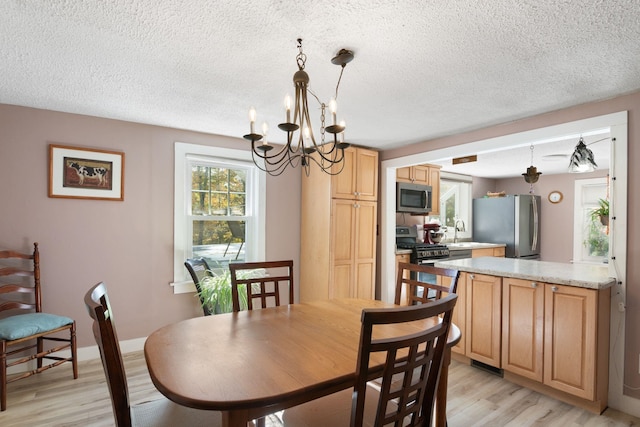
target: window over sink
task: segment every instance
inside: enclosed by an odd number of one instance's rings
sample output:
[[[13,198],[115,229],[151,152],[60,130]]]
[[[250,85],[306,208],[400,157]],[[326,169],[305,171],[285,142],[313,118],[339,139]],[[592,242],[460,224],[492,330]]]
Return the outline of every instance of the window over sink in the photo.
[[[446,239],[451,242],[456,235],[458,239],[471,239],[472,184],[472,178],[469,176],[445,172],[441,172],[440,179],[440,224],[447,226]],[[458,229],[457,233],[455,230],[456,226]]]

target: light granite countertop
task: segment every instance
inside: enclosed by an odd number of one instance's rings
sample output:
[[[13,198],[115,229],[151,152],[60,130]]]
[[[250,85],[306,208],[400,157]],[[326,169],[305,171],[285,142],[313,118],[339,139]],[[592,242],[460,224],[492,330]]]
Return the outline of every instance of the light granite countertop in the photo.
[[[609,275],[607,265],[595,265],[563,263],[496,257],[480,257],[436,262],[435,267],[455,269],[466,272],[521,279],[593,289],[605,289],[614,285],[617,280]]]

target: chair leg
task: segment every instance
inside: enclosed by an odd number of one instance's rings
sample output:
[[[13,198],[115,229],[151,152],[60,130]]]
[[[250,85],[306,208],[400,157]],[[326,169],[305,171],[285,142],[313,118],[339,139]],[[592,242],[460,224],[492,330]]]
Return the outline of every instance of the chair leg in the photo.
[[[44,338],[40,337],[36,339],[37,344],[36,348],[37,354],[41,354],[42,353],[44,348],[43,343],[44,345]],[[42,368],[43,362],[43,358],[39,356],[36,360],[38,369]]]
[[[78,361],[77,357],[76,334],[76,325],[75,320],[70,330],[71,350],[73,373],[74,380],[78,378]]]
[[[231,241],[229,241],[226,248],[224,253],[223,256],[223,257],[226,256],[228,250],[230,245]]]
[[[265,418],[263,417],[256,420],[256,427],[265,427],[266,425]]]
[[[6,410],[7,379],[6,353],[7,349],[6,342],[2,340],[0,347],[0,383],[0,411]]]

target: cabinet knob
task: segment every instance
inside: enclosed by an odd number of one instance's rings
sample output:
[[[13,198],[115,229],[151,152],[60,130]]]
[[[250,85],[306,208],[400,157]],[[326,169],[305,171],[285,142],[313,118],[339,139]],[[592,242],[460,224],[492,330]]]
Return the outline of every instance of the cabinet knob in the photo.
[[[553,292],[557,292],[558,291],[558,287],[556,286],[552,286],[551,289]]]
[[[471,280],[474,280],[475,278],[475,274],[470,274],[469,276]]]
[[[355,207],[353,208],[359,208],[360,206],[360,205],[356,203],[357,204],[352,205]]]
[[[360,194],[360,193],[356,191],[355,193],[354,191],[354,195],[356,196],[359,196]]]
[[[537,288],[538,286],[539,285],[535,282],[531,282],[531,287],[533,288]]]

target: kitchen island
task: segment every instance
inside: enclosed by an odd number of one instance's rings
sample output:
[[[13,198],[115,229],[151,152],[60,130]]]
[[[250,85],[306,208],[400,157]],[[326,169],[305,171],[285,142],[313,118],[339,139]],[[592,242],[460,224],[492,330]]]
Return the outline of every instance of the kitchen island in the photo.
[[[608,276],[608,266],[604,264],[598,265],[572,264],[510,258],[480,257],[448,261],[436,262],[435,267],[456,269],[463,272],[477,273],[519,279],[538,281],[592,289],[604,289],[615,285],[615,278]]]
[[[436,262],[435,267],[461,270],[458,286],[458,303],[454,312],[454,321],[460,328],[464,338],[454,350],[457,359],[498,372],[511,381],[599,414],[607,407],[608,391],[610,292],[616,280],[608,275],[607,266],[558,263],[508,258],[482,257]]]

